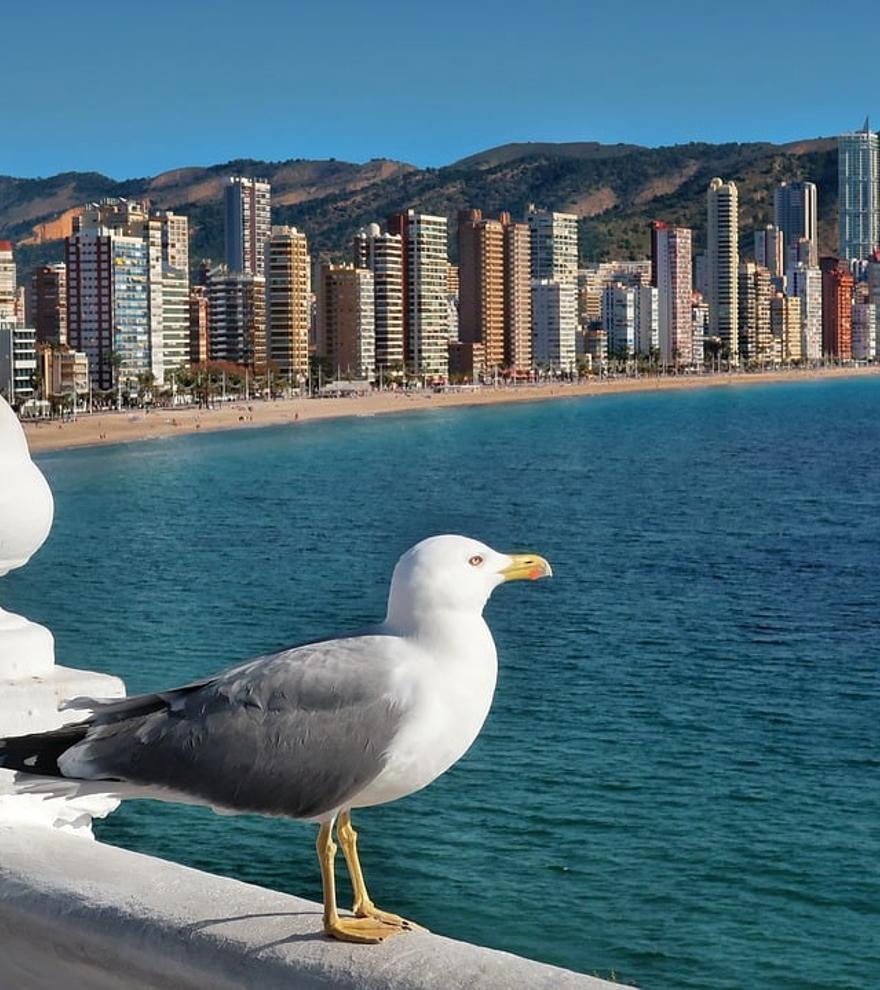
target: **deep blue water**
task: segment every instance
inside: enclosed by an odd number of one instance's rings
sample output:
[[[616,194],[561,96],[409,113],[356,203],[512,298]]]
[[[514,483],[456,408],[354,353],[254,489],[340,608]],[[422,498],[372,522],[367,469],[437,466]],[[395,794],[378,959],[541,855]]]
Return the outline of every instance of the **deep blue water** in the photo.
[[[659,990],[878,990],[880,976],[880,382],[860,380],[609,397],[310,424],[47,455],[38,459],[57,497],[54,533],[29,566],[4,580],[3,603],[53,628],[60,662],[121,674],[132,692],[172,686],[260,652],[381,619],[389,573],[398,554],[425,535],[447,531],[470,534],[500,549],[533,549],[552,560],[554,581],[500,587],[486,613],[499,647],[501,670],[495,705],[480,740],[458,766],[418,796],[359,814],[362,856],[376,902],[444,933]],[[319,899],[312,826],[253,818],[223,818],[196,809],[132,801],[97,829],[104,840]]]

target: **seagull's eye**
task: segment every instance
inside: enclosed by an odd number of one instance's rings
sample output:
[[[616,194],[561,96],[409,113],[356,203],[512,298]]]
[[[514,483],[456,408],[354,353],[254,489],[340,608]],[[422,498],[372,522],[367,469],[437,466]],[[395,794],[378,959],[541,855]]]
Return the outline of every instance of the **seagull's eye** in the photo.
[[[480,555],[475,555],[470,557],[468,562],[471,566],[478,567],[484,562],[484,558]]]

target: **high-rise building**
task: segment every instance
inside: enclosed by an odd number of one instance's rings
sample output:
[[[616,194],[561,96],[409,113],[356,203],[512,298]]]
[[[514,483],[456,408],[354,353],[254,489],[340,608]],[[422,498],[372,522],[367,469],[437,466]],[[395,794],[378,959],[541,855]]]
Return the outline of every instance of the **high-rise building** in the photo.
[[[271,235],[271,186],[266,180],[237,176],[227,178],[225,189],[225,253],[226,265],[229,272],[240,272],[261,277],[265,277],[265,257],[266,245]]]
[[[92,382],[100,388],[109,389],[121,380],[130,385],[151,377],[161,384],[173,369],[188,361],[188,220],[169,211],[151,212],[146,201],[111,199],[87,205],[73,223],[73,232],[66,242],[68,339],[73,348],[87,354]]]
[[[311,263],[306,235],[292,226],[273,226],[266,250],[266,311],[268,342],[268,357],[279,373],[289,381],[298,381],[307,376],[309,367],[309,333],[311,314]]]
[[[404,324],[404,356],[407,369],[417,375],[445,378],[448,372],[448,283],[447,218],[422,214],[410,209],[405,212],[392,215],[388,222],[389,232],[401,237],[403,250]]]
[[[859,302],[852,305],[852,358],[859,360],[874,360],[877,355],[876,326],[877,318],[875,305],[870,302]]]
[[[15,316],[0,317],[0,393],[11,405],[19,405],[33,398],[37,373],[36,336],[34,328],[23,327]]]
[[[0,240],[0,319],[13,319],[16,315],[17,308],[16,301],[16,268],[12,243],[5,240]]]
[[[684,366],[693,362],[692,267],[692,232],[689,228],[670,226],[660,220],[652,224],[652,267],[656,280],[659,312],[658,323],[658,341],[660,362],[665,366]]]
[[[738,349],[739,320],[738,315],[738,279],[739,261],[738,238],[738,192],[735,184],[716,177],[710,181],[707,196],[707,231],[708,291],[707,300],[710,311],[710,335],[721,339],[731,361],[736,362],[739,356]]]
[[[191,287],[189,299],[189,360],[191,364],[201,364],[207,362],[209,358],[209,307],[207,285],[198,284]]]
[[[602,311],[602,325],[607,334],[609,355],[614,358],[625,360],[632,358],[636,353],[638,333],[637,318],[637,288],[618,283],[606,286],[603,292]]]
[[[576,327],[577,323],[576,292],[570,290],[565,281],[546,278],[532,280],[533,330],[533,358],[535,365],[557,371],[572,371],[576,362]]]
[[[29,303],[29,318],[35,329],[38,342],[62,346],[67,344],[67,272],[64,263],[41,266],[35,269],[32,275]]]
[[[548,365],[552,370],[573,371],[576,362],[578,245],[577,216],[541,209],[530,204],[526,214],[530,233],[533,319],[533,355],[535,363]],[[550,283],[555,283],[555,290]]]
[[[847,262],[842,259],[830,257],[820,259],[822,275],[822,337],[823,353],[825,357],[838,360],[847,361],[852,359],[852,302],[854,279]]]
[[[659,353],[659,291],[654,285],[640,285],[635,288],[636,310],[636,351],[639,355],[656,357]]]
[[[703,299],[700,293],[696,292],[693,294],[692,311],[692,332],[693,336],[692,353],[692,364],[698,367],[702,367],[705,360],[706,350],[706,341],[709,336],[709,312],[708,305]]]
[[[321,270],[320,290],[318,296],[318,318],[316,352],[330,361],[337,374],[363,380],[372,380],[376,372],[375,359],[374,280],[371,270],[348,265],[324,264]]]
[[[774,292],[770,302],[770,328],[772,336],[773,352],[774,359],[785,361],[799,361],[804,356],[802,346],[803,340],[801,320],[800,298],[795,295],[787,295],[781,292]]]
[[[765,362],[772,359],[773,341],[770,323],[770,303],[773,293],[773,288],[769,270],[752,262],[744,262],[739,266],[738,279],[738,314],[739,326],[738,345],[740,358],[754,362]]]
[[[818,266],[808,266],[802,263],[789,268],[787,275],[788,295],[799,298],[800,304],[801,334],[801,358],[813,362],[822,358],[823,351],[822,273]]]
[[[784,262],[783,235],[781,229],[775,225],[769,224],[762,228],[754,231],[754,251],[756,263],[760,266],[768,269],[772,279],[781,279],[785,272]]]
[[[782,233],[786,269],[800,261],[809,266],[818,266],[817,188],[814,183],[802,181],[781,182],[774,192],[774,224]],[[792,254],[801,240],[808,241],[807,245],[798,247],[796,256]]]
[[[231,272],[221,265],[211,271],[208,277],[209,359],[215,361],[225,361],[255,369],[266,367],[266,292],[265,279],[244,272]]]
[[[498,220],[484,219],[480,210],[460,211],[458,219],[459,263],[459,340],[465,343],[480,343],[482,357],[489,369],[504,365],[523,370],[531,366],[531,250],[528,225],[512,223],[510,213],[502,213]]]
[[[356,267],[368,269],[373,273],[374,285],[375,355],[377,371],[384,375],[404,369],[404,296],[403,241],[401,234],[382,233],[378,224],[372,223],[356,235],[354,242],[354,262]]]
[[[504,232],[503,246],[504,274],[504,365],[515,371],[529,371],[532,367],[532,345],[531,242],[528,224],[511,221],[510,213],[503,212],[500,217]]]
[[[838,201],[840,258],[847,261],[867,259],[880,242],[880,203],[878,199],[878,135],[870,130],[869,122],[866,118],[863,130],[840,135],[838,139]]]
[[[500,220],[484,218],[479,209],[458,211],[459,287],[459,340],[463,343],[479,343],[483,345],[483,354],[488,368],[499,368],[504,362],[505,297],[504,284],[504,228]]]

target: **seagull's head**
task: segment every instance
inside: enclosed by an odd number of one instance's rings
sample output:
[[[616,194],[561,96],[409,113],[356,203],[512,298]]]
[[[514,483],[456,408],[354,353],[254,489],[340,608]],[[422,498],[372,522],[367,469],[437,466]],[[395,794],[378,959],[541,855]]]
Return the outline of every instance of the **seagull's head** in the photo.
[[[458,535],[439,535],[424,540],[402,554],[394,570],[388,604],[388,621],[400,625],[408,624],[419,617],[438,612],[455,612],[479,615],[492,592],[498,585],[511,580],[534,580],[552,575],[551,567],[544,558],[535,554],[508,554],[498,552],[478,541]]]

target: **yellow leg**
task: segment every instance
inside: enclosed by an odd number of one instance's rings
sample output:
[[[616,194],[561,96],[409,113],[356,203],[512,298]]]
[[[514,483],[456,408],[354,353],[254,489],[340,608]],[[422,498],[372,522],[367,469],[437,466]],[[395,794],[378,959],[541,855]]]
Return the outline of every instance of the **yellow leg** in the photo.
[[[343,918],[339,916],[336,902],[334,864],[337,847],[332,839],[332,822],[321,824],[317,838],[316,849],[321,870],[324,902],[323,919],[323,927],[326,934],[339,940],[362,943],[378,943],[403,930],[399,925],[393,925],[376,918],[369,917]]]
[[[373,918],[405,930],[413,930],[426,931],[422,927],[395,914],[377,909],[368,894],[357,850],[357,833],[352,825],[350,811],[342,811],[339,816],[337,832],[352,883],[354,899],[352,911],[359,918]]]

